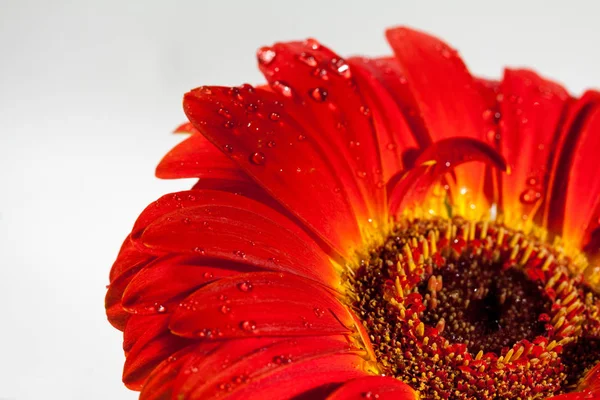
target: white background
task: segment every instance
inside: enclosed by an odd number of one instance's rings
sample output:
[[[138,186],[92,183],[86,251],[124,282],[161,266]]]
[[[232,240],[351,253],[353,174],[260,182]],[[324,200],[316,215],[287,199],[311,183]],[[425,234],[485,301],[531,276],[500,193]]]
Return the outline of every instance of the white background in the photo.
[[[413,1],[279,1],[102,1],[0,1],[0,399],[133,399],[137,396],[123,387],[120,378],[122,364],[121,335],[106,322],[102,304],[110,266],[122,241],[142,208],[165,192],[187,188],[189,182],[165,182],[153,178],[153,169],[163,154],[179,139],[169,132],[185,118],[181,109],[182,93],[200,84],[234,84],[263,81],[255,65],[255,48],[280,40],[303,39],[312,35],[341,54],[383,55],[390,52],[382,35],[386,26],[405,24],[437,34],[458,48],[473,72],[487,76],[499,76],[503,65],[528,65],[560,81],[577,94],[587,86],[600,86],[598,1]]]

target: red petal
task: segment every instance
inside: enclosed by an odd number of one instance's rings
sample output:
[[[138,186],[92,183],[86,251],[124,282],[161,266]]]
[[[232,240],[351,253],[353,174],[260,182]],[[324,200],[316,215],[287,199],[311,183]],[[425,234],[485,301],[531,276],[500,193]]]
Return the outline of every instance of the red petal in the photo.
[[[128,311],[135,314],[147,314],[164,313],[170,311],[172,305],[199,288],[208,283],[225,277],[255,270],[257,269],[246,265],[237,265],[231,262],[224,263],[200,257],[180,256],[160,257],[141,271],[132,279],[123,295],[122,303],[124,308]]]
[[[286,375],[290,375],[308,361],[315,360],[322,362],[331,361],[344,354],[352,355],[356,366],[360,366],[364,360],[356,355],[356,350],[351,349],[346,338],[336,336],[324,337],[275,338],[254,338],[227,342],[206,357],[187,364],[185,369],[198,371],[194,374],[179,374],[174,387],[174,393],[188,398],[209,399],[223,396],[227,398],[238,397],[249,390],[248,386],[256,388],[256,395],[262,398],[284,398],[280,396],[268,395],[274,382],[279,379],[286,379]],[[295,393],[286,393],[285,398],[291,397],[296,393],[302,393],[313,388],[313,384],[306,384],[302,382],[296,382]],[[336,379],[327,379],[324,383],[336,382]]]
[[[105,298],[105,307],[107,316],[110,323],[116,328],[123,331],[127,322],[131,315],[123,309],[122,300],[123,293],[132,279],[144,266],[140,265],[133,268],[130,268],[114,279],[112,281],[108,288]]]
[[[288,114],[277,96],[264,90],[251,88],[233,89],[213,87],[196,89],[185,96],[184,107],[189,118],[211,141],[220,147],[231,146],[232,152],[228,154],[251,176],[275,198],[341,254],[347,254],[350,246],[360,242],[360,235],[353,209],[344,190],[344,184],[329,163],[328,157],[298,125],[297,121]],[[219,109],[226,109],[228,118],[218,114]]]
[[[350,333],[354,324],[352,318],[344,306],[334,298],[333,294],[314,282],[291,274],[268,272],[256,272],[228,277],[204,286],[181,302],[173,314],[169,328],[178,335],[189,337],[206,337],[231,338],[266,335],[273,336],[294,336],[345,333]]]
[[[548,169],[553,153],[555,136],[560,125],[569,97],[568,93],[560,86],[544,79],[533,72],[526,70],[506,70],[501,86],[502,101],[500,103],[501,150],[514,173],[510,176],[502,176],[503,211],[508,221],[521,222],[525,219],[531,219],[540,205],[547,185]]]
[[[278,91],[283,84],[290,88],[286,96],[291,99],[290,108],[295,104],[298,115],[302,115],[303,122],[318,130],[314,137],[324,151],[333,159],[341,159],[333,162],[336,167],[336,173],[346,177],[344,181],[360,188],[362,200],[366,201],[371,213],[368,217],[377,219],[385,217],[385,194],[378,183],[383,181],[381,164],[377,139],[371,118],[371,113],[353,77],[353,71],[343,58],[313,39],[302,42],[277,43],[271,47],[264,47],[258,51],[259,66],[274,90]],[[267,53],[276,55],[265,63],[263,55]]]
[[[194,177],[203,178],[241,180],[248,180],[249,178],[239,167],[236,163],[231,160],[204,137],[200,134],[194,134],[181,142],[168,152],[163,158],[156,169],[156,176],[163,179],[194,178]]]
[[[157,365],[172,354],[179,350],[190,342],[190,340],[172,335],[168,330],[168,316],[159,315],[149,316],[137,316],[133,315],[128,321],[124,334],[124,346],[127,356],[123,372],[123,381],[127,387],[133,390],[140,390],[144,382]]]
[[[139,250],[131,240],[131,236],[129,234],[124,242],[114,263],[111,269],[109,278],[111,282],[123,273],[129,269],[144,265],[151,261],[155,257]]]
[[[453,137],[467,137],[480,140],[486,139],[486,134],[492,127],[491,122],[484,119],[486,104],[477,84],[456,52],[443,42],[427,34],[405,28],[397,28],[386,31],[387,36],[402,70],[412,90],[421,114],[433,141]],[[472,167],[467,169],[461,168],[455,172],[460,186],[467,187],[472,193],[472,203],[479,204],[482,199],[485,169]]]
[[[390,214],[396,215],[407,207],[413,207],[422,203],[432,185],[443,175],[459,165],[473,161],[484,162],[505,172],[508,168],[502,156],[487,144],[473,139],[459,137],[442,140],[427,148],[417,161],[418,166],[406,173],[400,174],[390,180]]]
[[[253,265],[262,268],[289,271],[335,286],[339,283],[339,276],[334,270],[328,257],[315,242],[310,239],[296,224],[267,206],[246,198],[225,192],[203,190],[184,192],[164,196],[151,205],[140,215],[132,233],[133,240],[138,240],[150,250],[162,253],[190,253],[206,257]]]
[[[166,359],[156,367],[144,384],[140,396],[140,400],[164,400],[174,398],[173,393],[173,388],[175,384],[175,380],[180,373],[185,374],[189,374],[193,371],[186,368],[186,366],[204,358],[216,349],[223,346],[223,342],[200,342],[192,345],[189,345]]]
[[[326,400],[362,400],[367,399],[390,400],[418,400],[419,396],[412,388],[405,383],[397,379],[391,377],[377,376],[367,376],[355,379],[345,383],[338,389],[328,396]]]
[[[419,111],[416,100],[405,76],[401,69],[400,65],[394,56],[376,59],[362,58],[351,58],[348,63],[354,68],[358,68],[359,72],[363,69],[367,71],[387,92],[394,102],[396,107],[400,110],[410,128],[412,134],[419,147],[424,148],[431,144],[432,140],[424,121]]]
[[[383,73],[380,67],[375,67],[376,61],[364,58],[352,58],[348,62],[352,69],[354,76],[369,107],[372,111],[383,168],[383,178],[386,182],[399,171],[412,167],[403,156],[409,152],[417,151],[418,144],[400,106],[393,95],[394,86],[385,86],[385,82],[382,78]]]
[[[555,159],[554,171],[547,217],[548,225],[552,232],[560,234],[562,226],[562,235],[572,244],[580,248],[590,238],[591,232],[600,225],[600,181],[597,177],[598,164],[597,151],[600,146],[600,92],[588,92],[573,106],[565,125],[565,132],[559,145],[560,156]]]

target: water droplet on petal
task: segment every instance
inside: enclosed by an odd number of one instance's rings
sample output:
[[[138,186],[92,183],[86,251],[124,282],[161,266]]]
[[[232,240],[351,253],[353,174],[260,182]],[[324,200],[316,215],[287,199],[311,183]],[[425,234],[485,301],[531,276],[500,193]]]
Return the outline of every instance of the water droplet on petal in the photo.
[[[319,50],[321,46],[319,42],[316,40],[312,38],[310,38],[306,40],[304,44],[309,47],[313,50]]]
[[[278,113],[274,112],[273,112],[269,115],[269,119],[272,121],[278,121],[280,119],[280,115]]]
[[[220,309],[221,313],[226,314],[230,312],[231,310],[231,308],[225,305],[223,305]]]
[[[246,258],[246,254],[243,251],[237,250],[235,252],[234,250],[234,255],[235,255],[242,258]]]
[[[231,115],[229,111],[225,108],[220,108],[219,107],[218,114],[226,118],[231,118]]]
[[[263,65],[269,65],[274,59],[276,55],[276,53],[272,48],[268,47],[261,47],[257,52],[257,58],[260,64]]]
[[[231,153],[233,151],[233,147],[231,145],[227,144],[224,147],[227,152]]]
[[[531,188],[528,188],[523,191],[520,196],[520,201],[525,204],[533,204],[538,201],[541,197],[541,193]]]
[[[298,141],[304,141],[306,138],[306,136],[302,134],[301,134],[299,135],[298,136]]]
[[[360,112],[364,115],[368,117],[371,115],[371,112],[369,108],[365,106],[361,106],[360,108]]]
[[[325,311],[318,307],[315,307],[313,310],[316,316],[319,318],[323,317],[325,313]]]
[[[234,123],[230,120],[226,121],[225,122],[223,125],[225,128],[230,129],[234,127]]]
[[[269,141],[267,144],[268,147],[272,148],[276,146],[276,142],[274,141]]]
[[[326,100],[328,93],[325,89],[318,87],[317,88],[311,89],[309,92],[310,97],[314,100],[318,102],[322,102]]]
[[[256,323],[253,321],[249,321],[247,320],[240,323],[240,328],[245,331],[250,332],[255,331],[256,327]]]
[[[388,143],[387,146],[386,146],[388,150],[393,151],[397,149],[397,145],[394,143]]]
[[[298,56],[299,60],[305,64],[309,66],[313,67],[317,65],[317,61],[313,55],[309,53],[303,52]]]
[[[243,281],[245,282],[242,282],[237,285],[238,289],[239,290],[243,292],[248,292],[252,290],[252,286],[250,282],[246,281]]]
[[[344,59],[333,59],[332,62],[333,65],[335,70],[338,74],[339,75],[345,79],[350,79],[351,77],[351,73],[350,69],[348,65]]]
[[[291,97],[292,95],[292,89],[286,84],[280,81],[275,81],[272,85],[273,89],[280,94],[286,97]]]
[[[251,163],[255,164],[256,165],[263,165],[265,162],[265,155],[261,152],[253,152],[255,153],[251,154],[250,159]]]
[[[205,254],[205,250],[203,248],[199,247],[194,247],[193,251],[197,253],[204,254]]]

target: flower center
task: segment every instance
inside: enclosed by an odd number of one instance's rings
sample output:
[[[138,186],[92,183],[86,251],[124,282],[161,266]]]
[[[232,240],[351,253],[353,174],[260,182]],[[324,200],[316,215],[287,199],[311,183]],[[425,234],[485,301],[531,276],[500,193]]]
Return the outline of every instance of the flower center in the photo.
[[[382,372],[405,381],[423,394],[424,398],[441,399],[545,397],[574,390],[582,376],[600,360],[600,298],[577,278],[574,263],[559,250],[546,245],[538,239],[495,224],[468,222],[459,218],[454,219],[404,220],[397,222],[392,233],[380,247],[371,250],[369,256],[362,260],[360,268],[348,278],[353,308],[364,324]]]

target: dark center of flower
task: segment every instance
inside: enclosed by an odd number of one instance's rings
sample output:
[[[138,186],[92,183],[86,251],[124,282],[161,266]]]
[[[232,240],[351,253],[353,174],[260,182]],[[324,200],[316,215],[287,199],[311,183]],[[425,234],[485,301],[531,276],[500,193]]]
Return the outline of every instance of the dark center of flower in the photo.
[[[571,391],[584,374],[600,360],[600,298],[573,276],[575,267],[568,257],[535,238],[494,224],[469,222],[456,218],[452,220],[442,219],[399,221],[383,245],[371,251],[354,275],[348,278],[353,307],[365,326],[382,372],[402,380],[421,392],[424,398],[439,399],[477,399],[543,397]]]

